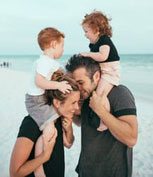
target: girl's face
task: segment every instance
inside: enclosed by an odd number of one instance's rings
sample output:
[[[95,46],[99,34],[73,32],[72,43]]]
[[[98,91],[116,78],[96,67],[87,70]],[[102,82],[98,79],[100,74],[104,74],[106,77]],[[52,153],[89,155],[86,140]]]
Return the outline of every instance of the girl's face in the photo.
[[[95,43],[96,43],[99,37],[99,32],[95,32],[90,28],[88,24],[83,24],[83,29],[85,33],[86,38],[89,39],[90,43],[94,44]]]
[[[78,91],[71,91],[68,96],[64,102],[62,102],[58,100],[56,100],[56,104],[55,106],[59,113],[61,115],[65,117],[73,117],[73,116],[75,112],[75,111],[79,109],[79,105],[78,105],[80,98],[80,92]]]

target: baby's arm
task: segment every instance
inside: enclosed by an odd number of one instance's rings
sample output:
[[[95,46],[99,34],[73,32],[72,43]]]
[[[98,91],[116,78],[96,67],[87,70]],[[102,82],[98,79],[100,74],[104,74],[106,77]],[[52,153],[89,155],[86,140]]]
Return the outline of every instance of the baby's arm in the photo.
[[[57,89],[64,93],[67,92],[69,92],[69,90],[72,90],[71,86],[69,85],[67,81],[58,82],[56,81],[51,81],[53,80],[50,81],[48,80],[40,74],[38,73],[36,73],[36,75],[35,82],[37,86],[45,90],[48,89],[53,89],[51,90]]]
[[[90,57],[96,61],[100,62],[105,61],[106,61],[109,55],[110,49],[111,48],[107,45],[103,45],[99,48],[99,52],[84,52],[80,54],[86,57]]]

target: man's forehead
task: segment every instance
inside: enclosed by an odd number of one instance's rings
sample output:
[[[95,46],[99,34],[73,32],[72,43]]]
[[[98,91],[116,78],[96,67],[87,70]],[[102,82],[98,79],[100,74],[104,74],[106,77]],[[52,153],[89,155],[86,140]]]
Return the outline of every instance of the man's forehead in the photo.
[[[76,81],[80,80],[84,80],[84,78],[88,77],[88,76],[87,72],[85,68],[79,68],[75,70],[72,75],[73,75],[74,79],[78,80]]]

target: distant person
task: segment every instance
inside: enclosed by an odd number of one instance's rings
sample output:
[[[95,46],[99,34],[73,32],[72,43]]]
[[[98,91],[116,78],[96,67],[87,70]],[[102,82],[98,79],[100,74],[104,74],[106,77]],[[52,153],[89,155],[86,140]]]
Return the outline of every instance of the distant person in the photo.
[[[3,66],[6,67],[6,62],[3,62]]]
[[[99,11],[93,11],[92,13],[85,15],[85,16],[82,22],[82,26],[85,33],[86,38],[90,40],[89,49],[90,47],[90,52],[85,52],[81,53],[81,55],[89,57],[98,62],[99,62],[101,68],[102,74],[98,86],[96,90],[98,95],[104,94],[107,96],[114,85],[117,86],[119,85],[120,74],[119,69],[119,56],[115,46],[114,45],[111,39],[112,35],[112,29],[109,23],[109,20],[106,15]],[[99,131],[103,131],[107,129],[106,125],[101,121],[101,123],[99,127],[98,128]],[[110,106],[107,97],[106,98],[106,103],[105,105],[108,110],[110,110]]]
[[[47,104],[51,105],[58,112],[59,118],[55,122],[55,127],[51,137],[49,141],[45,136],[40,130],[38,125],[31,116],[26,116],[22,122],[20,128],[16,142],[11,156],[10,169],[10,177],[18,177],[20,176],[35,177],[43,174],[34,174],[34,172],[38,167],[43,165],[44,171],[46,177],[64,177],[65,162],[64,159],[64,150],[63,143],[66,147],[70,148],[74,140],[72,125],[72,118],[74,113],[78,108],[78,102],[80,98],[80,92],[77,83],[73,79],[66,75],[59,75],[55,77],[54,76],[54,80],[59,82],[66,81],[70,84],[72,89],[69,93],[64,93],[58,90],[47,90],[46,92]],[[43,144],[43,151],[37,156],[35,156],[35,147],[39,140],[42,140]]]
[[[50,80],[51,79],[54,72],[57,71],[61,70],[61,66],[57,60],[58,59],[62,56],[63,52],[64,42],[64,34],[56,29],[51,27],[41,30],[38,36],[38,42],[40,47],[43,52],[43,53],[39,58],[34,64],[33,69],[33,74],[30,87],[26,95],[26,99],[25,101],[27,110],[29,114],[39,126],[40,130],[43,130],[43,136],[47,139],[49,140],[52,136],[53,135],[55,130],[53,121],[57,119],[59,116],[56,110],[54,110],[54,107],[47,104],[46,105],[46,100],[44,94],[46,89],[58,90],[64,93],[69,93],[71,89],[71,87],[68,83],[67,81],[60,81],[62,82]],[[42,149],[42,145],[40,140],[40,143],[37,144],[35,153],[36,157]],[[35,170],[35,176],[37,177],[37,174],[42,174],[43,177],[44,175],[43,168],[42,166]]]
[[[98,63],[91,58],[78,55],[73,55],[68,61],[66,68],[71,74],[78,84],[81,94],[82,99],[84,99],[83,105],[82,105],[80,118],[77,119],[77,122],[80,121],[81,127],[81,151],[78,165],[76,169],[79,177],[132,177],[132,147],[136,144],[138,132],[137,118],[136,113],[136,107],[134,98],[132,94],[128,88],[122,85],[114,86],[109,93],[108,97],[110,104],[110,113],[105,107],[105,102],[106,96],[104,93],[99,96],[96,92],[96,89],[101,78],[101,69]],[[97,131],[97,127],[99,127],[100,119],[104,122],[108,128],[108,129],[102,132]]]

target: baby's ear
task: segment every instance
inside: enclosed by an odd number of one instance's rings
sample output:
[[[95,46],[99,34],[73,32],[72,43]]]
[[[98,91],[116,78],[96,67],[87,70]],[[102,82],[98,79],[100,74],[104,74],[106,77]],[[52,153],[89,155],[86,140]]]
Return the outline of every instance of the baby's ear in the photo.
[[[55,48],[57,44],[57,41],[51,41],[50,43],[50,47],[53,48]]]

